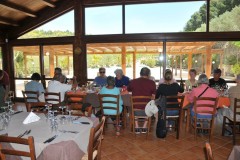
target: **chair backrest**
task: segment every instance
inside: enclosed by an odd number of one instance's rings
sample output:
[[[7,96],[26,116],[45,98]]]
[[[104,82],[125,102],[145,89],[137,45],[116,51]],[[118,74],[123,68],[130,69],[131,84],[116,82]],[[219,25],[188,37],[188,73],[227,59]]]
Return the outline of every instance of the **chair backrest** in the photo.
[[[240,112],[240,99],[235,98],[234,101],[234,115],[233,119],[235,123],[237,121],[236,118],[238,114],[239,116]]]
[[[40,113],[44,113],[47,111],[40,111],[39,109],[35,109],[33,110],[31,109],[36,107],[39,108],[41,107],[42,108],[46,106],[46,103],[44,102],[34,102],[32,103],[27,103],[26,108],[27,106],[27,112],[31,112],[31,111]]]
[[[88,160],[92,160],[94,158],[93,155],[96,154],[97,154],[98,157],[101,157],[101,145],[103,137],[101,136],[103,136],[103,132],[105,120],[105,116],[103,116],[100,123],[95,127],[92,127],[90,133],[88,149]]]
[[[53,104],[57,104],[61,103],[61,93],[59,92],[60,93],[50,92],[45,92],[44,95],[46,104],[47,103]]]
[[[25,103],[27,104],[29,102],[39,102],[38,96],[39,98],[39,93],[36,91],[22,91],[22,92],[24,99]]]
[[[152,96],[131,96],[131,100],[132,108],[135,109],[137,107],[144,107],[144,109],[146,105],[152,98]]]
[[[65,100],[67,103],[67,104],[71,105],[69,104],[83,104],[85,100],[86,96],[87,95],[81,94],[75,94],[67,93],[66,92],[65,97],[66,95]]]
[[[28,145],[29,147],[29,152],[17,150],[15,150],[11,148],[3,148],[2,144],[0,143],[0,155],[2,160],[4,160],[6,159],[6,155],[12,155],[19,156],[30,157],[31,159],[32,160],[36,160],[35,149],[34,144],[34,140],[32,136],[28,137],[27,139],[23,138],[14,137],[4,136],[0,136],[0,142],[13,143],[16,144]]]
[[[212,151],[211,146],[208,142],[206,142],[205,147],[206,147],[207,159],[208,160],[214,160]]]
[[[184,97],[186,96],[166,96],[166,104],[167,106],[171,105],[175,107],[173,108],[166,108],[166,110],[177,110],[181,111],[182,109],[183,104],[184,100]]]
[[[202,97],[194,97],[194,111],[195,113],[206,114],[212,114],[212,115],[216,114],[216,110],[218,101],[218,98]]]
[[[119,96],[121,95],[104,94],[100,94],[98,95],[99,97],[100,107],[103,114],[104,116],[104,109],[112,110],[116,110],[116,115],[120,114],[119,113],[119,98],[120,100]],[[112,106],[117,106],[115,107]]]

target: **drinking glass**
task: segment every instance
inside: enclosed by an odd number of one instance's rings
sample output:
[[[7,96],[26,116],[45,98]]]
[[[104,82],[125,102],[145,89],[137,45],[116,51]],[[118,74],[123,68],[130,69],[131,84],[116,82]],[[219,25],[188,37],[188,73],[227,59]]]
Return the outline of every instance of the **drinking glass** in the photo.
[[[62,115],[64,115],[64,108],[65,110],[66,106],[59,106],[59,107],[62,111]]]

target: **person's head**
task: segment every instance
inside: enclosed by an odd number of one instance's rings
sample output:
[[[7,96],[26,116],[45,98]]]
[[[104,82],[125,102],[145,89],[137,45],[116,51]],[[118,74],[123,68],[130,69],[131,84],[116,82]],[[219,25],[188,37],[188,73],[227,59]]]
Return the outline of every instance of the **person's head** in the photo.
[[[62,74],[62,69],[58,67],[56,67],[54,72],[55,76],[57,74]]]
[[[195,69],[191,69],[190,68],[189,73],[191,79],[195,79],[197,72]]]
[[[215,69],[214,72],[213,76],[215,80],[218,80],[221,76],[221,70],[219,69]]]
[[[100,76],[104,77],[105,75],[106,69],[102,67],[100,69],[99,67],[99,72]]]
[[[0,80],[2,80],[4,75],[4,71],[2,70],[0,70]]]
[[[151,72],[150,73],[150,69],[146,67],[143,67],[140,72],[140,76],[143,77],[149,77]]]
[[[40,81],[41,79],[41,77],[39,73],[33,73],[31,77],[31,80]]]
[[[117,79],[121,79],[123,75],[123,73],[122,69],[116,69],[114,73],[115,73]]]
[[[205,74],[201,74],[198,79],[198,83],[199,85],[203,84],[207,84],[208,85],[209,84],[209,80],[207,76]]]
[[[107,79],[107,85],[113,87],[115,86],[115,78],[111,76],[108,76]]]
[[[240,84],[240,74],[238,74],[236,78],[236,83]]]
[[[173,75],[171,70],[170,69],[166,69],[164,75],[164,79],[167,83],[171,81],[173,79]]]

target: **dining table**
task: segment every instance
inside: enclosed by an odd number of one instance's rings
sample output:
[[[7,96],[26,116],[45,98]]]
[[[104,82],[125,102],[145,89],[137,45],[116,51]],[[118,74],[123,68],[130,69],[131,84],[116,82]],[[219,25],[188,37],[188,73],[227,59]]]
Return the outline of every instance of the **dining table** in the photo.
[[[232,149],[232,150],[228,158],[228,160],[238,160],[240,157],[240,145],[235,145]]]
[[[23,138],[27,138],[29,136],[34,136],[34,141],[35,149],[37,160],[78,160],[85,155],[88,151],[88,146],[90,133],[90,129],[96,126],[99,122],[99,118],[89,117],[80,117],[71,116],[70,118],[65,115],[57,115],[57,124],[58,122],[57,128],[53,129],[50,126],[50,122],[43,113],[36,113],[36,115],[41,118],[38,121],[26,124],[23,124],[23,122],[30,113],[28,112],[22,112],[17,114],[12,115],[11,119],[6,129],[1,131],[0,132],[1,135],[7,134],[9,136],[16,137],[28,130],[32,131],[28,135],[24,135]],[[11,144],[11,148],[24,151],[30,151],[26,146],[14,144]],[[55,135],[55,139],[48,143],[43,143],[47,140]],[[25,157],[20,157],[24,160],[27,158]],[[60,120],[64,117],[64,121]],[[84,124],[80,122],[88,122]],[[80,123],[76,123],[76,121]]]

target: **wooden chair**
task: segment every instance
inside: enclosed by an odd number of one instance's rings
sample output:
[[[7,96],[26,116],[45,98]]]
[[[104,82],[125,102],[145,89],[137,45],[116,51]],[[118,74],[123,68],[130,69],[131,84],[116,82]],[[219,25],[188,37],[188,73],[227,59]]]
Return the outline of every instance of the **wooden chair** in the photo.
[[[181,127],[182,112],[182,108],[184,99],[184,96],[166,96],[166,104],[167,106],[172,105],[176,106],[176,108],[166,108],[166,111],[178,111],[179,113],[178,115],[170,116],[167,115],[166,118],[167,122],[172,121],[176,122],[174,123],[175,125],[171,127],[174,128],[176,132],[176,138],[179,139],[179,135]],[[170,126],[167,126],[167,128],[170,128]]]
[[[0,141],[1,142],[12,143],[17,144],[28,145],[29,147],[29,152],[17,150],[15,150],[11,148],[4,148],[1,143],[0,144],[0,152],[1,160],[5,160],[6,159],[6,155],[12,155],[19,156],[30,157],[31,160],[36,160],[35,150],[34,143],[34,138],[31,136],[26,139],[24,138],[13,137],[5,136],[0,136]]]
[[[240,122],[238,119],[237,121],[237,116],[240,116],[240,99],[235,98],[234,101],[234,106],[233,117],[230,117],[224,116],[223,121],[222,131],[222,135],[223,137],[226,130],[227,130],[227,126],[230,126],[232,128],[232,132],[233,136],[232,135],[233,141],[233,145],[235,145],[236,141],[236,134],[240,134]]]
[[[61,93],[59,92],[60,93],[50,92],[46,92],[44,93],[45,101],[47,104],[51,104],[53,108],[58,110],[60,105],[61,105]]]
[[[211,145],[207,142],[206,141],[205,145],[207,157],[207,160],[214,160],[213,153],[212,152]]]
[[[97,160],[101,160],[101,149],[103,136],[103,132],[105,121],[105,117],[104,115],[101,119],[101,121],[95,128],[93,127],[91,128],[89,140],[88,149],[88,154],[85,154],[83,158],[80,160],[91,160],[95,159]]]
[[[22,92],[24,99],[25,104],[27,112],[29,112],[33,110],[40,110],[43,108],[36,106],[38,105],[33,105],[35,103],[39,103],[39,98],[38,100],[39,94],[36,90],[36,92],[34,91],[22,91]],[[28,103],[32,103],[32,105],[28,105],[30,104]]]
[[[116,123],[113,122],[112,124],[115,124],[116,128],[116,134],[120,133],[119,132],[120,117],[119,108],[119,101],[120,97],[119,97],[120,95],[103,94],[100,94],[98,95],[99,99],[100,105],[102,116],[106,116],[106,122],[108,118],[114,118],[116,119]],[[105,109],[111,110],[116,112],[116,114],[114,115],[108,115],[103,111],[105,110],[107,110]],[[105,98],[110,98],[113,100],[105,100]],[[115,106],[117,107],[112,107],[112,105]],[[107,103],[107,107],[106,105]]]
[[[81,114],[85,114],[83,113],[82,112],[82,106],[85,101],[86,95],[80,94],[72,94],[66,93],[65,96],[65,100],[66,104],[70,107],[73,112],[73,113],[81,115]]]
[[[218,98],[202,97],[195,97],[194,100],[194,105],[193,109],[194,113],[193,117],[191,114],[190,123],[191,123],[193,128],[194,128],[195,140],[197,136],[197,131],[201,130],[202,131],[208,131],[209,135],[209,140],[210,142],[213,134],[214,123],[214,119],[216,114],[216,109],[218,101]],[[202,118],[201,117],[199,117],[204,115],[206,117]],[[198,109],[200,108],[201,110]]]
[[[46,103],[44,102],[34,102],[32,103],[27,103],[27,108],[28,108],[27,112],[32,112],[30,111],[41,113],[46,113],[47,111],[42,110],[46,108]],[[34,109],[36,108],[42,108],[40,109]]]
[[[143,116],[137,116],[136,117],[135,112],[142,111],[146,112],[144,111],[146,110],[137,109],[136,106],[144,106],[144,109],[147,104],[152,98],[152,96],[132,96],[131,99],[131,105],[132,103],[131,110],[131,120],[130,125],[131,123],[131,128],[135,135],[136,137],[135,126],[135,121],[140,122],[146,122],[147,120],[148,127],[147,125],[147,130],[146,139],[148,136],[150,131],[151,121],[151,117]]]

